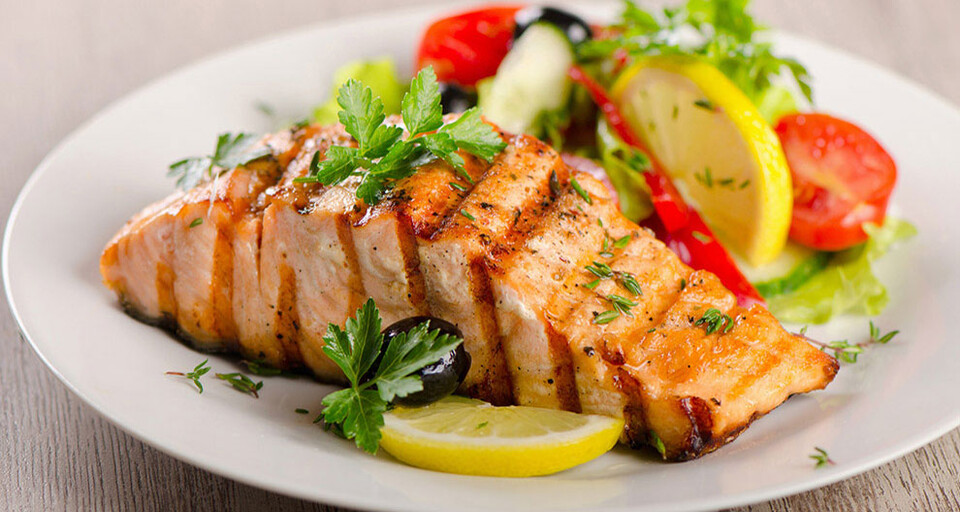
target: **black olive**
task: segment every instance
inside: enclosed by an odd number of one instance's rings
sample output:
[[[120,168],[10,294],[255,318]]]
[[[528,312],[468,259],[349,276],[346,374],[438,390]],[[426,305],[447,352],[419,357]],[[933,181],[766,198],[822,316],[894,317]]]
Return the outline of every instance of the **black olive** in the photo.
[[[477,105],[477,95],[475,91],[468,90],[456,84],[448,82],[440,82],[439,86],[441,97],[441,103],[444,114],[453,113],[461,113]]]
[[[409,406],[420,406],[435,402],[453,393],[463,381],[469,371],[471,363],[471,358],[461,343],[457,348],[445,355],[438,361],[421,369],[417,374],[421,379],[423,386],[422,390],[406,396],[394,398],[394,404]],[[407,332],[425,322],[429,322],[429,329],[439,329],[442,334],[446,334],[463,338],[462,332],[454,325],[441,319],[425,316],[407,318],[392,324],[383,330],[385,348],[389,340],[402,332]]]
[[[526,29],[538,22],[546,22],[556,26],[565,34],[572,44],[576,45],[592,38],[592,31],[589,25],[580,17],[567,11],[552,7],[532,6],[519,10],[515,15],[515,26],[513,40],[517,40]]]

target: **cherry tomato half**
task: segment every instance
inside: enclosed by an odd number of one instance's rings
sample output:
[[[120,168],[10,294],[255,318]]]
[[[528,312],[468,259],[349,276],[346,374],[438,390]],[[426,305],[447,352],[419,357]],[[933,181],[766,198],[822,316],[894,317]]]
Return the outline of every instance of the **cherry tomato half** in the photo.
[[[878,142],[861,128],[849,122],[824,114],[790,114],[780,119],[775,129],[780,139],[792,174],[794,194],[794,203],[790,237],[801,244],[820,250],[841,250],[866,241],[868,236],[862,228],[864,223],[882,224],[885,217],[889,197],[895,185],[897,172],[894,161]]]
[[[432,65],[440,81],[455,82],[465,86],[474,86],[478,80],[494,75],[510,46],[515,26],[514,15],[523,6],[497,6],[468,11],[437,20],[428,27],[422,37],[417,57],[417,69]]]

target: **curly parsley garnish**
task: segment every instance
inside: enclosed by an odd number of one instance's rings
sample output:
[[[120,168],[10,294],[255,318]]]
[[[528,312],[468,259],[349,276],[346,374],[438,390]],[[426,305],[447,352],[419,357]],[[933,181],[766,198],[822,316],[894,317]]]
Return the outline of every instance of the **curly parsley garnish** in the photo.
[[[310,175],[295,179],[301,183],[317,182],[327,186],[339,184],[351,176],[359,176],[361,180],[356,192],[357,197],[368,204],[374,204],[397,181],[414,174],[417,168],[436,159],[443,159],[468,181],[472,181],[465,169],[465,162],[457,151],[461,150],[490,162],[506,146],[495,130],[481,120],[479,110],[475,107],[465,111],[457,120],[444,124],[439,89],[433,67],[427,67],[420,71],[412,81],[401,103],[401,116],[409,135],[404,139],[402,127],[386,125],[383,103],[369,87],[354,79],[348,80],[338,91],[337,101],[341,108],[339,118],[345,129],[357,142],[357,147],[333,146],[327,150],[325,159],[312,166]]]
[[[382,358],[371,378],[366,377],[381,353],[384,337],[381,332],[381,318],[373,299],[369,299],[346,323],[343,329],[334,324],[329,324],[323,351],[340,367],[350,384],[347,388],[327,395],[322,402],[325,408],[322,413],[324,422],[348,439],[354,439],[358,447],[370,453],[376,453],[381,437],[380,428],[384,425],[383,414],[392,400],[422,390],[423,385],[416,372],[426,366],[434,363],[464,341],[460,338],[444,334],[437,329],[430,331],[428,322],[419,325],[408,332],[399,334],[391,338],[382,354]]]
[[[177,186],[184,190],[193,188],[204,180],[213,178],[215,169],[230,170],[272,154],[267,146],[254,147],[260,139],[258,135],[243,133],[236,134],[224,133],[219,135],[213,155],[187,158],[174,163],[169,166],[168,176],[175,177]]]

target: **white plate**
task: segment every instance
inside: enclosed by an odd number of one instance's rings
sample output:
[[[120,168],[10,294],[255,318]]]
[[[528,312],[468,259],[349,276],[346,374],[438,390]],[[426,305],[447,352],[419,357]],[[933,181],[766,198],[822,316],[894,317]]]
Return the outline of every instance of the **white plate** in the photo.
[[[753,426],[733,444],[697,461],[677,464],[659,463],[643,453],[619,449],[593,462],[555,476],[517,480],[448,475],[413,469],[383,456],[371,457],[311,424],[313,415],[296,415],[294,408],[316,409],[327,388],[303,379],[268,378],[258,401],[209,378],[201,396],[187,382],[163,375],[164,371],[189,369],[205,357],[121,313],[114,296],[99,284],[98,258],[103,245],[131,214],[173,190],[164,172],[168,162],[210,150],[217,132],[240,129],[265,131],[274,128],[253,106],[266,100],[291,119],[302,116],[324,96],[334,66],[356,58],[389,55],[407,69],[422,26],[437,13],[434,9],[380,15],[297,31],[240,48],[173,74],[115,103],[66,139],[36,170],[16,202],[3,242],[3,272],[8,299],[24,333],[53,372],[80,397],[126,431],[176,457],[225,476],[290,495],[364,509],[424,511],[455,507],[459,510],[692,510],[726,507],[774,498],[835,482],[909,452],[960,424],[960,345],[955,338],[960,290],[957,256],[960,252],[960,214],[954,194],[960,189],[960,112],[935,96],[875,66],[811,42],[785,36],[779,38],[782,52],[799,57],[813,71],[819,108],[857,121],[881,139],[900,164],[900,181],[895,200],[902,214],[919,226],[920,236],[884,261],[882,275],[894,298],[880,325],[903,330],[893,344],[869,350],[857,365],[845,365],[829,390],[795,398]],[[812,331],[825,339],[865,337],[867,319],[854,319]],[[808,456],[816,445],[827,448],[837,465],[816,471]],[[237,368],[231,359],[212,357],[216,371]],[[593,18],[611,13],[591,8]]]

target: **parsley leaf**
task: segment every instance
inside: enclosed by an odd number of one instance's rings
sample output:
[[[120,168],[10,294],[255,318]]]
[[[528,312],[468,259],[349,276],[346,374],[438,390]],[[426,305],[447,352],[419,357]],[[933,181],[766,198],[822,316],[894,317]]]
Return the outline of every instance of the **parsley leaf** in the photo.
[[[244,133],[235,134],[223,133],[218,136],[217,144],[213,154],[208,156],[192,157],[175,162],[169,166],[168,176],[176,178],[176,185],[181,189],[185,190],[195,187],[205,179],[213,178],[215,166],[225,170],[230,170],[271,154],[269,147],[263,146],[256,147],[261,137],[257,135]]]
[[[448,135],[455,141],[458,147],[489,162],[507,146],[491,126],[484,123],[480,116],[480,111],[476,106],[465,111],[457,120],[443,126],[439,131]]]
[[[402,100],[402,118],[409,134],[405,139],[401,127],[386,125],[382,101],[374,96],[371,89],[356,80],[349,80],[339,89],[337,101],[341,108],[339,118],[346,130],[357,142],[357,148],[335,146],[328,149],[326,159],[312,166],[310,175],[295,179],[296,182],[319,182],[327,186],[336,185],[355,175],[361,178],[356,193],[357,197],[370,205],[375,204],[397,181],[413,175],[419,167],[439,158],[445,161],[469,181],[473,181],[465,169],[465,161],[458,151],[466,151],[490,162],[506,146],[496,131],[482,120],[476,108],[467,111],[454,121],[444,126],[438,82],[431,66],[420,71],[411,83],[409,91]]]
[[[329,324],[323,351],[341,368],[350,384],[348,388],[327,395],[322,402],[324,408],[321,415],[326,424],[348,439],[353,439],[358,447],[370,453],[376,453],[381,438],[380,429],[384,425],[383,415],[392,399],[422,390],[423,385],[416,373],[425,366],[432,364],[457,347],[463,340],[457,337],[441,334],[438,329],[429,330],[429,323],[420,324],[408,332],[393,336],[383,351],[384,338],[380,330],[382,321],[373,299],[369,299],[346,323],[343,329],[334,324]],[[373,375],[366,379],[381,353],[382,357]]]
[[[409,92],[404,95],[401,105],[402,118],[408,131],[415,134],[436,130],[443,124],[442,117],[441,96],[436,75],[432,67],[427,67],[412,80]]]

